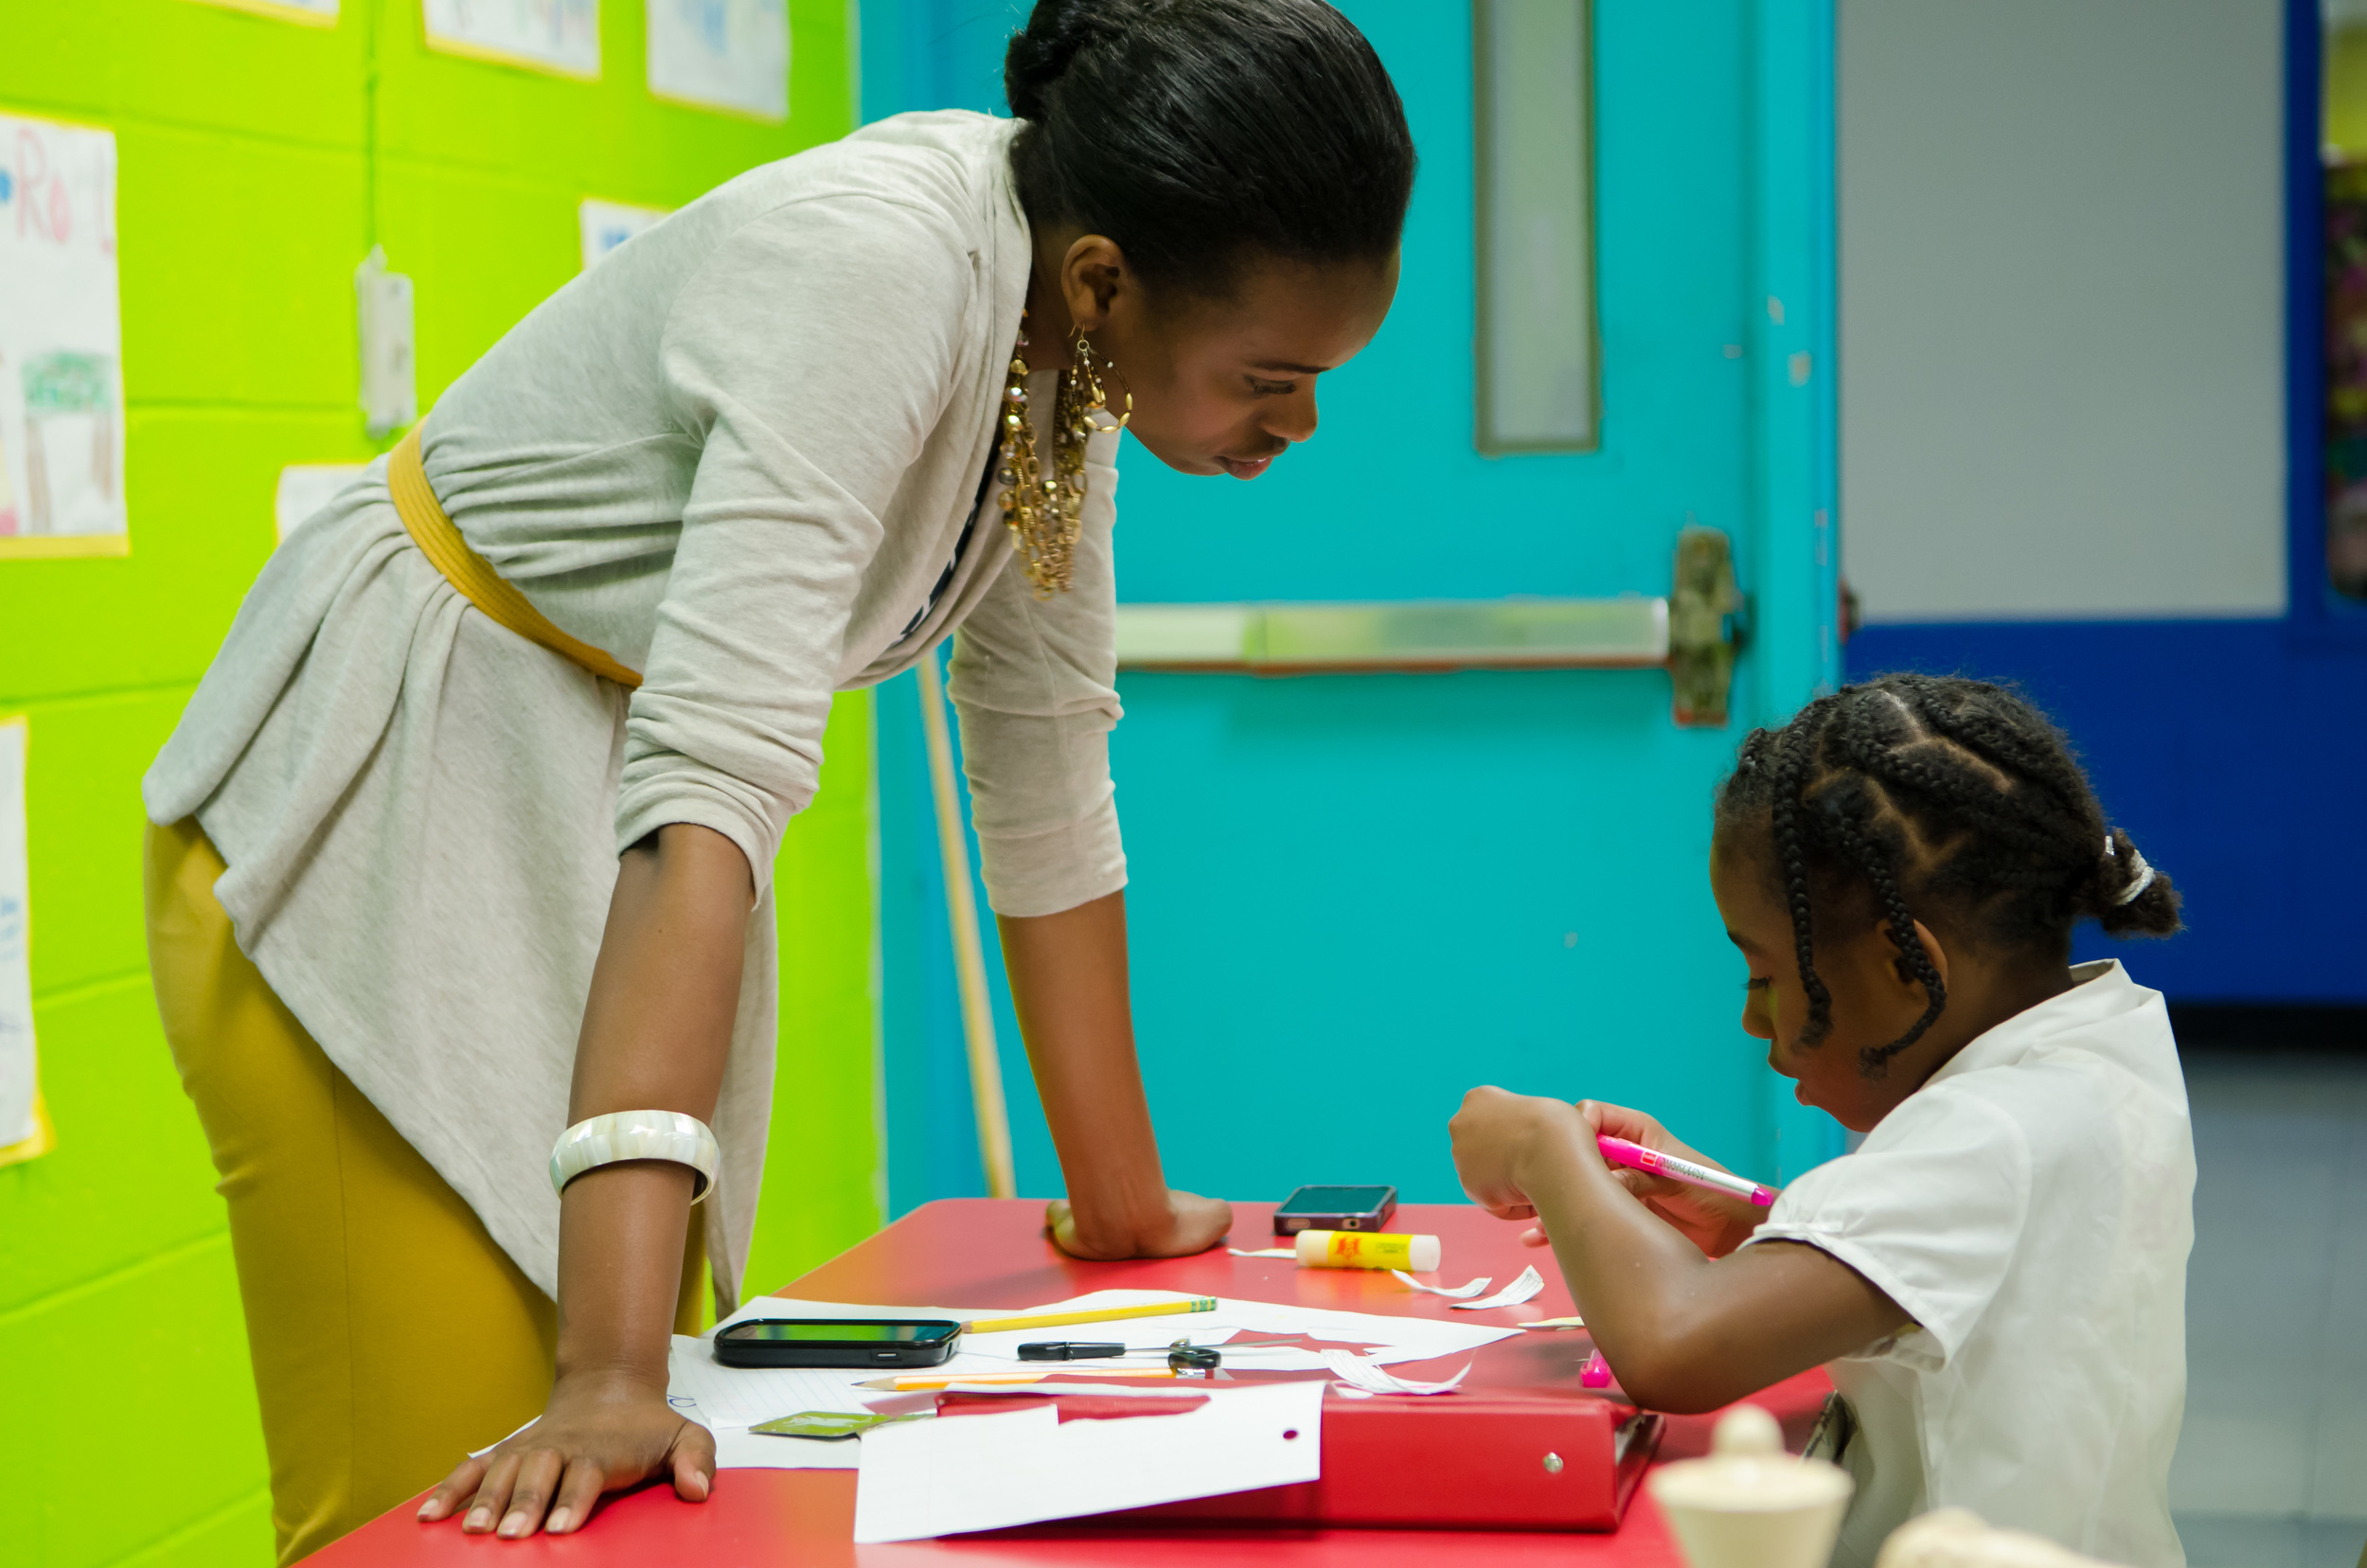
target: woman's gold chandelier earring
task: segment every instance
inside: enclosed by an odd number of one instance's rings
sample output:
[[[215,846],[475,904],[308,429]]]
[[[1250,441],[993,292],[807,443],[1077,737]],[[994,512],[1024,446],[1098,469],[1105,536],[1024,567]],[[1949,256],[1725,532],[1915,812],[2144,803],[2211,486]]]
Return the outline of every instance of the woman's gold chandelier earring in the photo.
[[[1113,423],[1099,420],[1109,405],[1093,347],[1080,329],[1072,345],[1072,368],[1059,376],[1052,419],[1055,449],[1048,477],[1037,453],[1034,429],[1028,418],[1026,315],[1023,312],[1022,330],[1009,365],[1004,400],[1003,458],[995,477],[1003,487],[999,504],[1037,597],[1043,599],[1071,587],[1086,485],[1085,465],[1086,441],[1094,435],[1112,435],[1125,428],[1132,412],[1130,391],[1124,393],[1124,410]],[[1115,368],[1105,356],[1099,365]]]

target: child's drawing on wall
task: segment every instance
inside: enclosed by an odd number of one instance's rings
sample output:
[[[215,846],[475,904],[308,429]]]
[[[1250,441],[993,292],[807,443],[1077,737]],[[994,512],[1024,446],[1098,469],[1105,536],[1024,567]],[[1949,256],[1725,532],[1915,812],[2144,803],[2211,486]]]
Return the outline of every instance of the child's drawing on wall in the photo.
[[[0,114],[0,554],[116,553],[124,547],[127,521],[123,494],[123,416],[115,200],[115,141],[107,131]]]

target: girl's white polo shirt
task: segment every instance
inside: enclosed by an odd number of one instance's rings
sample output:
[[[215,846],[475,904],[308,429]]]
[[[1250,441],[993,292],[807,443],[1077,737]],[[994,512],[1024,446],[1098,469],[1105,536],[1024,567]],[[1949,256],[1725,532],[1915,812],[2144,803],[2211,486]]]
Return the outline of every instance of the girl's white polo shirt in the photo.
[[[1858,1433],[1842,1458],[1859,1484],[1834,1568],[1871,1564],[1886,1534],[1911,1515],[1949,1504],[2131,1568],[2181,1568],[2185,1559],[2168,1512],[2167,1475],[2179,1434],[2185,1388],[2184,1274],[2191,1244],[2195,1165],[2183,1080],[2163,1000],[2112,961],[2078,966],[2073,989],[1979,1036],[1870,1132],[1860,1149],[1805,1174],[1782,1193],[1752,1241],[1790,1240],[1819,1247],[1876,1283],[1918,1326],[1827,1367],[1858,1417]]]

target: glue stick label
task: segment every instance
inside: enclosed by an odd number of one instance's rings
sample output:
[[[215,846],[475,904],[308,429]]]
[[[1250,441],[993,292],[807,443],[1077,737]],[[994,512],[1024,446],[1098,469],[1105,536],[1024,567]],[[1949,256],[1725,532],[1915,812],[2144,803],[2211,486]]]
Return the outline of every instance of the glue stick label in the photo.
[[[1309,1230],[1299,1233],[1295,1245],[1297,1262],[1304,1267],[1415,1271],[1413,1254],[1415,1238],[1408,1234],[1373,1234],[1339,1231]]]

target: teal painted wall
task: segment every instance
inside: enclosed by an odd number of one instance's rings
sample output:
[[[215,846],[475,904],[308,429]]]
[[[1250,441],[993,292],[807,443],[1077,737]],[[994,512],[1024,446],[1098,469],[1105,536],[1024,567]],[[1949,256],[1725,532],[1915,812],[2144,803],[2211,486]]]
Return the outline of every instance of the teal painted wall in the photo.
[[[1822,0],[1602,0],[1596,6],[1597,252],[1605,418],[1597,453],[1483,458],[1473,448],[1472,99],[1468,6],[1420,0],[1355,0],[1342,8],[1367,31],[1399,83],[1423,157],[1396,310],[1365,355],[1325,382],[1322,433],[1252,485],[1179,477],[1130,445],[1119,497],[1120,598],[1130,601],[1665,593],[1677,530],[1694,520],[1733,535],[1753,623],[1728,732],[1672,729],[1665,676],[1651,671],[1307,677],[1127,674],[1113,759],[1129,853],[1137,1029],[1172,1181],[1208,1193],[1269,1199],[1304,1181],[1393,1181],[1413,1200],[1455,1197],[1443,1122],[1477,1081],[1642,1105],[1734,1166],[1785,1178],[1839,1149],[1838,1128],[1794,1104],[1738,1025],[1743,971],[1724,938],[1705,886],[1710,797],[1744,728],[1779,720],[1835,677],[1831,358],[1831,11]],[[882,688],[881,770],[891,1207],[978,1187],[925,794],[909,693]],[[863,4],[865,117],[918,103],[880,95],[931,89],[969,107],[1000,108],[993,65],[1017,8],[975,0]],[[1030,1095],[1012,1096],[1022,1191],[1057,1193],[1060,1179]],[[1003,1007],[1005,1073],[1018,1090],[1026,1071]]]

